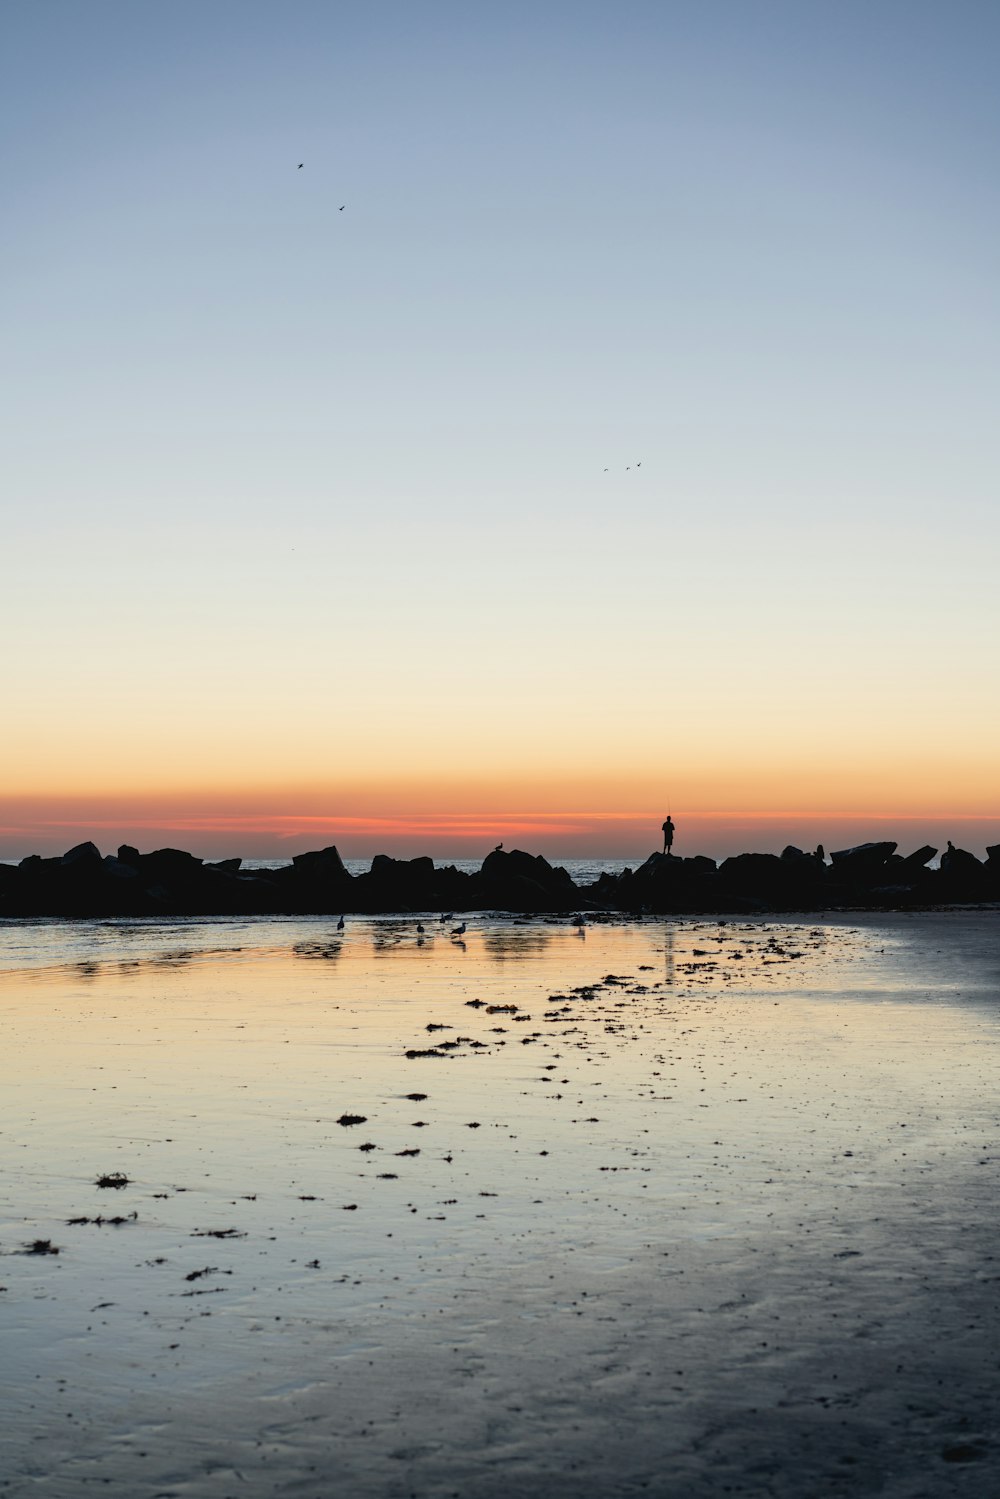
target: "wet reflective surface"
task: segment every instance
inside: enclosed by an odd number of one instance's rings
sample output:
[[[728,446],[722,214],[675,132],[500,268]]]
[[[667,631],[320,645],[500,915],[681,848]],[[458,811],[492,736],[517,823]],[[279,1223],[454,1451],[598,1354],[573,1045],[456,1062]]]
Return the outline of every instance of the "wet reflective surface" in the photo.
[[[0,1146],[0,1312],[7,1493],[71,1495],[92,1484],[128,1495],[394,1495],[823,1493],[944,1494],[989,1491],[1000,1473],[992,1414],[999,1271],[994,1275],[999,942],[996,912],[812,921],[665,921],[599,926],[474,919],[459,940],[438,920],[308,921],[41,923],[0,929],[0,1020],[4,1035]]]

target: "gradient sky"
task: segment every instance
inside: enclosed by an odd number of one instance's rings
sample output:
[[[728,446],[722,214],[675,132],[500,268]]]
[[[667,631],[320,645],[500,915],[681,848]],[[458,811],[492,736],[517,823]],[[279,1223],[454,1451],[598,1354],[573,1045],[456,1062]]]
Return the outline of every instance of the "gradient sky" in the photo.
[[[1000,354],[999,9],[991,0],[518,4],[221,0],[7,0],[0,21],[3,595],[0,857],[65,847],[85,836],[261,855],[336,840],[346,853],[478,851],[502,837],[551,853],[647,853],[667,806],[707,853],[880,830],[930,827],[976,850],[1000,837],[997,589]]]

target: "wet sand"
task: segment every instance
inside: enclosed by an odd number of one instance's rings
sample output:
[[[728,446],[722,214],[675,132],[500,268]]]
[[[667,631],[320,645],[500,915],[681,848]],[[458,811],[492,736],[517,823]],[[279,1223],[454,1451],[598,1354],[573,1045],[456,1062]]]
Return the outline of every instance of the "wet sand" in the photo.
[[[1000,1440],[994,1408],[1000,1345],[997,1215],[1000,916],[990,911],[797,921],[660,920],[592,927],[582,938],[563,922],[474,920],[462,944],[433,920],[421,945],[413,921],[352,921],[341,938],[323,921],[40,924],[1,931],[0,1303],[3,1494],[171,1496],[402,1496],[825,1495],[943,1496],[1000,1493]]]

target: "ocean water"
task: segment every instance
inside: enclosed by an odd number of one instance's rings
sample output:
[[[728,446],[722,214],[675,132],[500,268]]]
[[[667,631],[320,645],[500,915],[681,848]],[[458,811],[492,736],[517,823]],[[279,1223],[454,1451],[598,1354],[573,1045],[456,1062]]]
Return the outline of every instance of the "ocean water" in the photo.
[[[604,859],[598,856],[572,859],[555,856],[547,858],[552,866],[565,868],[578,885],[593,883],[605,871],[617,874],[627,867],[636,869],[647,856],[643,854],[630,861],[619,859]],[[463,873],[477,873],[483,864],[481,859],[435,857],[434,862],[437,868],[453,866]],[[244,858],[241,865],[244,870],[276,869],[291,866],[292,859],[266,858]],[[369,872],[372,862],[371,858],[345,858],[343,862],[350,873],[355,876]],[[18,858],[0,859],[0,863],[15,867],[22,861]],[[213,862],[211,856],[206,856],[206,862]]]
[[[625,860],[603,859],[597,856],[588,858],[564,859],[554,856],[547,859],[552,866],[565,868],[577,885],[592,884],[604,871],[619,875],[625,867],[637,868],[643,861],[643,857],[638,857],[629,864]],[[482,866],[482,859],[471,859],[435,857],[434,863],[437,868],[453,866],[461,872],[471,874],[478,873]],[[291,864],[292,860],[247,858],[242,861],[245,870],[282,868]],[[350,873],[355,876],[367,873],[371,867],[372,859],[353,859],[345,858],[343,862]]]

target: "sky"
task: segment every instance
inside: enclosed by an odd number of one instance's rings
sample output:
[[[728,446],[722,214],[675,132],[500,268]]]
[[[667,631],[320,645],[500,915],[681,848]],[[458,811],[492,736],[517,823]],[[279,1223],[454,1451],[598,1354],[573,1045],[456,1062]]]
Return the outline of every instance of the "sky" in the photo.
[[[552,855],[644,856],[671,810],[681,852],[716,854],[881,836],[982,848],[1000,839],[997,589],[1000,356],[999,10],[980,0],[735,0],[479,5],[416,0],[210,0],[7,0],[0,16],[0,349],[3,647],[0,656],[0,858],[61,850],[85,838],[263,857],[336,842],[345,854],[477,855],[501,839]]]

